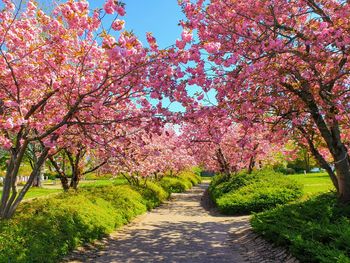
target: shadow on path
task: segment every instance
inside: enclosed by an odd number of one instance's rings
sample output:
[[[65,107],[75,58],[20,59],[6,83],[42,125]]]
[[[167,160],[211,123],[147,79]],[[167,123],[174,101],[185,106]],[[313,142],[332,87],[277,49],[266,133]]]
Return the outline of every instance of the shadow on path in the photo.
[[[87,251],[73,254],[70,262],[116,262],[120,263],[149,262],[175,262],[208,263],[206,262],[224,263],[228,262],[233,263],[245,262],[240,253],[239,244],[235,244],[232,240],[230,233],[240,231],[249,227],[249,217],[245,216],[241,217],[232,217],[219,215],[211,207],[206,191],[208,184],[204,183],[183,194],[175,194],[171,201],[147,214],[135,222],[118,231],[105,241],[106,245],[102,250]]]
[[[208,183],[203,183],[187,192],[179,194],[174,194],[170,201],[149,213],[139,217],[130,224],[119,230],[101,242],[103,248],[94,247],[75,252],[64,262],[95,262],[136,263],[140,262],[153,263],[163,262],[200,263],[239,263],[243,262],[258,263],[300,263],[283,248],[275,247],[254,233],[251,229],[249,222],[249,216],[225,216],[218,213],[214,208],[207,191]]]

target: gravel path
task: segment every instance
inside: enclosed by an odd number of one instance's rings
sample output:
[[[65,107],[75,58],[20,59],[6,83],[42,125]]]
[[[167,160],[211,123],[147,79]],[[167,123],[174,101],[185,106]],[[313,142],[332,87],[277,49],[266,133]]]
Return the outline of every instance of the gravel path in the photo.
[[[85,249],[72,254],[66,262],[104,262],[127,263],[145,262],[149,263],[166,262],[197,263],[214,263],[268,262],[297,262],[279,249],[273,250],[271,246],[251,232],[248,216],[233,217],[220,215],[213,210],[206,194],[208,183],[204,183],[183,194],[174,194],[172,200],[158,208],[138,218],[132,223],[117,231],[107,239],[103,240],[100,249],[96,248]],[[270,256],[277,253],[279,258]]]

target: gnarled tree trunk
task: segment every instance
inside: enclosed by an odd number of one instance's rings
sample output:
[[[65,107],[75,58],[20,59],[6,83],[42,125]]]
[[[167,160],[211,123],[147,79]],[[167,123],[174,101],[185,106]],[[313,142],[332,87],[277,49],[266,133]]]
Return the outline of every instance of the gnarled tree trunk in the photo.
[[[224,174],[225,176],[225,177],[229,178],[231,174],[232,170],[231,172],[230,164],[227,161],[221,149],[222,148],[218,148],[216,152],[216,157],[219,164],[220,170],[220,172]]]
[[[29,142],[25,140],[17,149],[13,149],[11,155],[4,182],[3,191],[1,200],[0,211],[0,218],[3,219],[11,218],[20,203],[23,199],[25,195],[32,185],[35,177],[41,168],[46,159],[48,154],[49,148],[44,148],[37,161],[33,168],[28,180],[22,189],[18,192],[17,183],[17,178],[20,165],[21,164],[26,150]]]

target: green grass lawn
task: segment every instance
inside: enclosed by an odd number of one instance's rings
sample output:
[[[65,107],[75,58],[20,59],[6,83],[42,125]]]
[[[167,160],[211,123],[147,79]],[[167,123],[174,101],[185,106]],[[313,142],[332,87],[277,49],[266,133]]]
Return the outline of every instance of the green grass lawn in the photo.
[[[61,192],[63,190],[58,189],[54,189],[38,188],[31,188],[27,193],[24,198],[25,199],[29,199],[39,197],[48,196],[48,195]],[[2,191],[1,190],[0,193],[0,197],[2,193]]]
[[[335,189],[328,174],[323,172],[324,173],[309,173],[305,175],[304,174],[300,174],[288,175],[288,177],[292,178],[304,185],[304,192],[306,197],[311,196],[317,194],[324,193]]]
[[[31,188],[27,193],[24,198],[24,199],[28,199],[47,196],[51,194],[62,192],[61,185],[59,181],[56,181],[56,184],[52,185],[52,181],[50,185],[45,183],[43,188]],[[91,180],[81,181],[80,183],[80,187],[84,188],[89,187],[104,186],[115,185],[125,184],[127,183],[126,179],[122,178],[115,178],[117,179],[109,180]],[[2,193],[0,189],[0,198]],[[20,186],[19,189],[20,191]]]

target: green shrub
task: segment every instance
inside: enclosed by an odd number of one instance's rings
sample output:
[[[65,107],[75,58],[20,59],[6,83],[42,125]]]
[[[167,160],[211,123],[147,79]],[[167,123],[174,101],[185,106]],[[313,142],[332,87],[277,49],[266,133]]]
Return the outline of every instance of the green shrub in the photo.
[[[118,213],[117,212],[118,221],[116,226],[120,226],[124,224],[129,222],[134,217],[147,211],[147,208],[145,204],[145,201],[140,193],[136,189],[129,185],[118,185],[120,186],[115,186],[88,188],[84,191],[89,192],[89,195],[96,197],[101,197],[105,200],[111,203]],[[121,218],[121,220],[118,219]]]
[[[93,241],[106,235],[118,227],[129,222],[136,216],[145,212],[149,209],[156,207],[169,197],[171,192],[181,192],[191,188],[192,184],[189,178],[193,180],[198,177],[186,174],[179,177],[164,177],[161,182],[147,182],[141,186],[133,186],[122,184],[111,182],[107,185],[103,184],[94,184],[90,187],[84,187],[75,192],[62,193],[51,197],[36,199],[30,202],[23,203],[13,219],[0,222],[0,262],[17,262],[21,263],[40,262],[57,262],[65,255],[81,244]],[[168,187],[163,189],[162,184]]]
[[[44,173],[44,176],[48,178],[50,180],[54,180],[58,179],[58,175],[57,174],[48,172],[49,173]]]
[[[203,172],[203,168],[202,168],[199,166],[195,166],[191,168],[191,172],[195,174],[200,177],[202,172]]]
[[[212,198],[215,200],[222,196],[223,195],[232,191],[234,191],[244,186],[257,179],[257,174],[253,174],[253,175],[245,173],[240,173],[236,175],[235,175],[230,178],[228,178],[224,175],[218,174],[220,175],[215,176],[211,182],[209,187],[209,191]]]
[[[200,183],[201,183],[201,177],[193,172],[189,171],[182,171],[184,172],[180,172],[179,175],[176,176],[178,177],[189,181],[193,184],[191,185],[196,185]]]
[[[164,201],[169,198],[170,194],[163,188],[158,184],[153,182],[147,182],[146,185],[145,185],[141,187],[137,187],[137,189],[141,194],[142,195],[148,210],[152,209],[158,206]]]
[[[227,180],[227,178],[221,175],[215,177],[210,186],[209,190],[211,196],[217,205],[220,211],[226,214],[245,214],[253,212],[258,212],[275,207],[281,204],[285,204],[300,198],[303,194],[301,185],[295,181],[281,174],[268,170],[263,170],[252,174],[242,173],[233,176]]]
[[[293,255],[297,257],[301,262],[319,263],[329,263],[333,262],[344,263],[350,263],[350,205],[346,206],[338,204],[335,194],[328,193],[323,195],[312,198],[302,203],[297,203],[278,207],[269,211],[254,215],[251,221],[254,230],[262,235],[267,239],[281,246],[285,246],[289,248]]]
[[[160,185],[169,193],[180,193],[185,191],[191,188],[192,187],[192,183],[189,180],[173,176],[165,176],[167,177],[163,177],[160,181]]]
[[[88,199],[83,195],[73,194],[59,196],[58,197],[39,200],[35,203],[26,204],[24,208],[16,215],[14,219],[0,223],[0,262],[55,262],[61,257],[66,254],[80,244],[99,238],[113,230],[116,224],[113,214],[116,213],[110,203],[100,198]]]
[[[102,174],[100,175],[95,173],[92,173],[85,175],[85,180],[108,180],[114,178],[115,176],[111,174]]]
[[[34,202],[24,203],[13,219],[0,222],[0,262],[56,262],[62,257],[79,245],[99,238],[111,232],[117,227],[129,222],[131,219],[147,210],[144,199],[141,194],[136,191],[130,186],[124,185],[120,186],[100,187],[93,189],[80,190],[76,193],[67,193],[43,199],[38,199]]]

